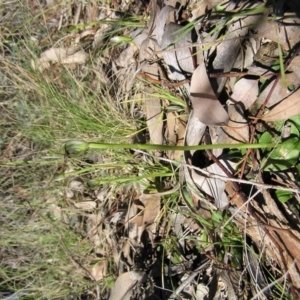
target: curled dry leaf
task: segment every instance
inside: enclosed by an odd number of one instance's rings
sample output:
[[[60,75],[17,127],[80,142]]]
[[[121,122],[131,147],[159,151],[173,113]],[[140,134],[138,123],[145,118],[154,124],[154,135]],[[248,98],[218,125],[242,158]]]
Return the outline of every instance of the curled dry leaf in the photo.
[[[203,124],[210,126],[223,126],[227,124],[229,120],[229,116],[219,101],[212,87],[207,74],[206,68],[204,63],[201,63],[196,69],[193,74],[191,79],[190,98],[193,106],[194,112],[194,116],[198,118]]]
[[[125,227],[128,232],[128,242],[132,245],[136,245],[140,242],[141,238],[141,236],[144,230],[143,223],[143,216],[141,210],[143,211],[144,207],[143,203],[139,200],[135,200],[127,211],[127,213],[125,219]],[[128,257],[124,253],[124,258],[125,256],[128,261],[132,258]]]
[[[275,107],[272,109],[262,117],[262,120],[267,121],[274,121],[285,120],[292,117],[296,115],[300,115],[300,106],[299,102],[300,96],[300,89],[299,89],[291,95],[285,99]]]
[[[199,144],[202,137],[206,129],[206,125],[200,122],[198,118],[194,115],[194,111],[192,111],[189,117],[188,121],[185,135],[184,144],[190,146]],[[199,199],[201,199],[201,194],[192,177],[191,171],[188,165],[191,164],[191,158],[194,151],[184,151],[184,176],[187,183],[188,190],[195,199],[196,202]],[[215,206],[211,205],[208,201],[206,204],[213,209],[215,209]]]

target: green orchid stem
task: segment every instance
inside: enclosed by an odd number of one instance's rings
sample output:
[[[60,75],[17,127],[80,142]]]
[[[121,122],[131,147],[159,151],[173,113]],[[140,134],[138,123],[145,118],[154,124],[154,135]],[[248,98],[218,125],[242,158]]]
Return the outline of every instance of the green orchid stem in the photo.
[[[184,146],[158,145],[154,144],[118,144],[96,143],[90,143],[80,140],[73,140],[67,141],[64,145],[65,153],[70,157],[72,157],[83,154],[90,149],[131,149],[154,150],[162,150],[166,151],[171,150],[200,150],[223,149],[229,149],[231,148],[244,149],[273,148],[278,144],[272,143],[250,144],[216,144],[206,145]]]
[[[250,144],[214,144],[206,145],[184,146],[173,146],[169,145],[147,144],[116,144],[88,143],[89,149],[131,149],[154,150],[166,150],[164,151],[171,150],[200,150],[223,149],[228,149],[232,148],[243,149],[253,149],[268,148],[272,148],[276,146],[276,144],[272,143]]]

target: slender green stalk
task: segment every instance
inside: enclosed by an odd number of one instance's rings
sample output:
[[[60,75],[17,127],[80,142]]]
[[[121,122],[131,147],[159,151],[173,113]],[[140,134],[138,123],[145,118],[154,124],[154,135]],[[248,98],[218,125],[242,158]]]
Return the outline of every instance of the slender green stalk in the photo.
[[[74,156],[82,154],[86,151],[90,149],[131,149],[154,150],[165,150],[163,151],[172,150],[200,150],[223,149],[237,148],[240,149],[250,149],[271,148],[276,146],[276,143],[248,144],[216,144],[206,145],[184,146],[158,145],[156,144],[121,144],[99,143],[89,143],[84,141],[76,140],[65,142],[64,147],[66,154],[70,156]]]

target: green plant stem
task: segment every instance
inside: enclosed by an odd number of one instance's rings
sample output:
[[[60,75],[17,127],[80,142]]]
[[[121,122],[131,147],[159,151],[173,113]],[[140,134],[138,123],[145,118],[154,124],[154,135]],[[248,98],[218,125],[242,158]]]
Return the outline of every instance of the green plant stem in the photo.
[[[174,146],[168,145],[146,144],[125,144],[93,143],[89,143],[89,149],[131,149],[154,150],[166,150],[164,151],[171,150],[200,150],[223,149],[228,149],[232,148],[243,149],[253,149],[268,148],[272,148],[276,146],[276,143],[249,144],[214,144],[206,145],[184,146]]]
[[[216,144],[204,145],[182,146],[161,145],[153,144],[127,144],[119,143],[121,144],[103,143],[91,143],[80,140],[70,140],[72,141],[67,141],[64,145],[65,154],[70,157],[79,155],[84,154],[87,150],[92,149],[102,150],[107,149],[131,149],[154,150],[162,150],[166,151],[171,150],[200,150],[223,149],[229,149],[231,148],[244,149],[272,148],[279,145],[275,143],[246,144]]]

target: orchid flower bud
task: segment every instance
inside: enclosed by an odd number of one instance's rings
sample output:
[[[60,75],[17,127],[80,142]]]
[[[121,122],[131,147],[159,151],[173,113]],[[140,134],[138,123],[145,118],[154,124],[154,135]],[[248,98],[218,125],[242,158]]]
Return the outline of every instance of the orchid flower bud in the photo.
[[[86,142],[81,140],[69,140],[71,141],[67,141],[64,145],[65,154],[70,157],[72,157],[80,155],[85,153],[89,148],[89,143]]]

